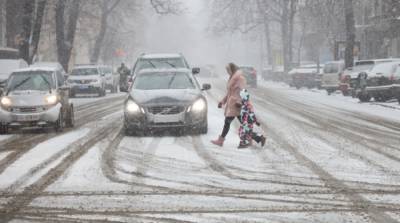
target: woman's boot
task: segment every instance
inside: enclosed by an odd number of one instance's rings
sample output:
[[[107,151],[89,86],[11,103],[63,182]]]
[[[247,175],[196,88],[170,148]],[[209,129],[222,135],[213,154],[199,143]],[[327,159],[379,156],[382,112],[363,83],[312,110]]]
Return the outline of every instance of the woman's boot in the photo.
[[[212,143],[215,145],[222,147],[225,139],[223,137],[219,136],[218,139],[214,140],[211,140],[211,144]]]

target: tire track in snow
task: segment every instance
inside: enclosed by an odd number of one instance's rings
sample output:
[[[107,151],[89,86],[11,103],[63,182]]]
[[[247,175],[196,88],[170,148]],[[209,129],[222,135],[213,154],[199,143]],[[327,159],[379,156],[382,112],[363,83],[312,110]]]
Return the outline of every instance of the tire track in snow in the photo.
[[[69,129],[61,133],[55,133],[35,135],[30,135],[21,141],[17,139],[21,138],[19,137],[14,141],[13,141],[5,145],[7,147],[12,147],[13,151],[0,161],[0,175],[11,165],[21,157],[37,145],[41,143],[54,137],[62,135],[74,130],[88,123],[99,120],[101,118],[116,111],[122,109],[117,106],[120,104],[122,105],[122,101],[118,101],[111,103],[111,105],[109,101],[107,106],[98,108],[97,111],[90,110],[82,114],[78,113],[76,120],[76,125],[73,129]]]
[[[281,148],[286,150],[292,154],[297,160],[310,170],[317,175],[325,182],[327,187],[340,192],[351,200],[356,208],[367,214],[376,222],[384,222],[393,223],[397,221],[387,214],[382,211],[371,202],[363,197],[359,194],[350,192],[351,189],[341,181],[326,171],[320,166],[305,155],[300,152],[293,146],[284,138],[277,133],[274,129],[272,129],[267,126],[271,135],[281,146]],[[270,96],[264,94],[264,96],[271,100],[274,100],[274,103],[278,103]],[[285,105],[286,109],[288,109],[289,105]],[[303,110],[299,109],[296,111],[300,112]]]
[[[35,182],[29,186],[24,189],[22,193],[26,195],[22,197],[18,196],[13,198],[4,205],[4,208],[0,209],[0,218],[4,222],[8,222],[15,218],[18,213],[26,207],[36,198],[35,194],[39,194],[44,191],[47,187],[53,183],[60,177],[78,160],[85,154],[95,145],[101,140],[102,140],[114,132],[120,131],[122,124],[119,122],[115,122],[110,126],[106,126],[103,128],[97,130],[97,134],[90,138],[85,142],[75,147],[75,149],[68,154],[62,161],[53,168],[50,169],[46,174],[42,176]]]

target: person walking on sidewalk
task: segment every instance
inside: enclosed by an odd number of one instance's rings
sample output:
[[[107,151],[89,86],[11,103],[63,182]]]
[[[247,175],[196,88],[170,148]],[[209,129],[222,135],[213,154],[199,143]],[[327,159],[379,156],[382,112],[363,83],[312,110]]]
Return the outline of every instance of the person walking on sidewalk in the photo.
[[[265,145],[266,139],[264,136],[253,131],[253,127],[255,123],[258,127],[260,124],[257,120],[252,103],[251,104],[249,92],[248,93],[247,89],[242,89],[240,92],[240,96],[242,100],[242,105],[240,114],[240,118],[241,124],[239,130],[240,143],[238,147],[239,149],[246,148],[252,145],[252,140],[256,141],[257,143],[261,143],[262,148]]]
[[[227,85],[227,91],[226,95],[218,104],[218,108],[225,106],[225,110],[224,114],[225,118],[224,125],[221,135],[215,140],[213,140],[210,142],[216,145],[222,147],[224,143],[226,135],[228,134],[232,121],[236,118],[240,119],[240,113],[242,105],[242,101],[240,97],[240,91],[245,88],[246,84],[246,80],[238,66],[233,63],[229,63],[226,67],[227,72],[229,76],[229,79]]]

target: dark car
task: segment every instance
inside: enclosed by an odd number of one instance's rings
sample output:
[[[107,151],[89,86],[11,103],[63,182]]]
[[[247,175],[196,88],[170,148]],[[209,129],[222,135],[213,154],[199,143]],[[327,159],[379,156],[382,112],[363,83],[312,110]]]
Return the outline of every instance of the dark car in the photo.
[[[124,106],[124,123],[126,134],[131,135],[135,135],[148,132],[155,129],[182,129],[186,132],[193,132],[203,134],[207,133],[208,129],[208,118],[207,114],[208,110],[207,101],[202,92],[211,88],[210,84],[204,84],[202,89],[190,70],[186,69],[146,69],[140,71],[134,76],[132,86]]]
[[[251,66],[241,66],[240,69],[242,70],[247,82],[248,86],[255,88],[257,87],[257,72],[255,68]]]

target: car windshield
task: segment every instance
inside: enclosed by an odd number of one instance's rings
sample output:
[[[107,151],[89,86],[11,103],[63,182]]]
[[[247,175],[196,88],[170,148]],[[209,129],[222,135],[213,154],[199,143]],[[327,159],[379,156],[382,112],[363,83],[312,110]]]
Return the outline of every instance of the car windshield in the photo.
[[[358,72],[359,71],[367,71],[371,69],[374,65],[375,64],[365,64],[361,65],[357,65],[352,68],[352,71]]]
[[[98,75],[99,73],[98,74],[98,69],[96,68],[76,68],[72,70],[71,75],[74,76],[81,76],[94,75]]]
[[[151,69],[158,68],[156,69],[169,68],[186,68],[184,61],[183,62],[182,58],[159,58],[155,59],[143,59],[139,60],[137,66],[136,64],[135,72],[137,72],[144,69]]]
[[[391,74],[393,70],[393,64],[391,63],[382,63],[384,64],[380,64],[375,66],[371,69],[371,73],[376,74]]]
[[[194,89],[195,85],[192,79],[188,75],[187,73],[181,72],[174,72],[172,73],[147,73],[139,74],[135,79],[133,85],[133,89],[142,90],[147,90],[168,89]]]
[[[33,90],[40,91],[47,91],[51,88],[53,89],[55,88],[55,84],[53,80],[52,75],[53,72],[49,71],[27,71],[25,72],[17,72],[12,74],[9,79],[7,86],[7,88],[10,92],[15,91]]]
[[[326,64],[324,67],[323,72],[326,73],[338,73],[339,71],[339,64],[335,64],[331,63],[333,64]]]

